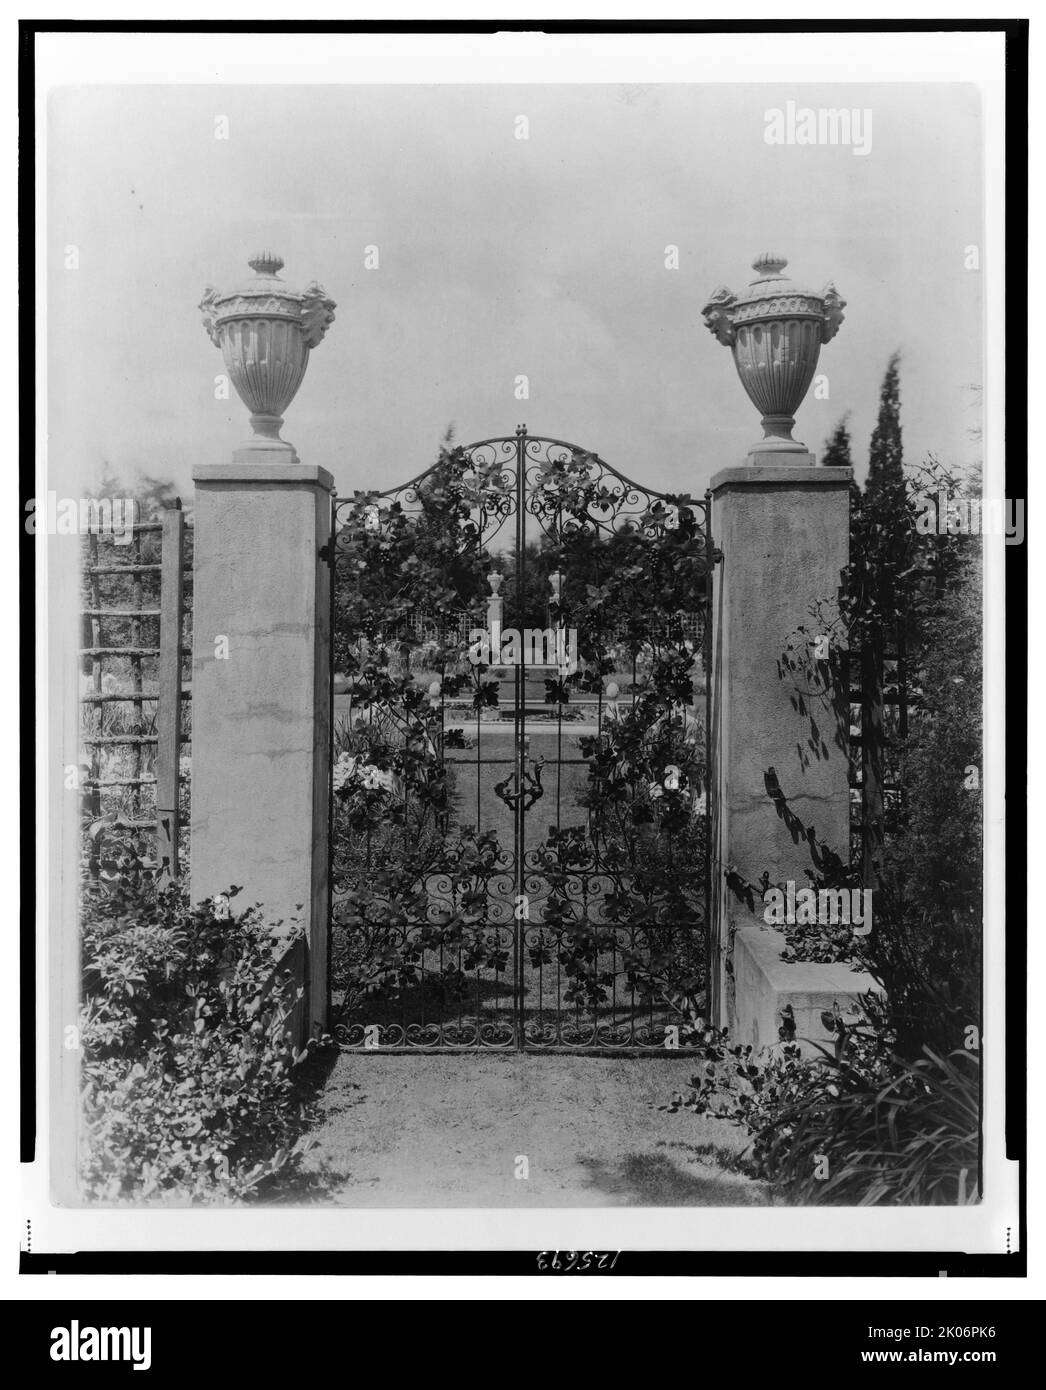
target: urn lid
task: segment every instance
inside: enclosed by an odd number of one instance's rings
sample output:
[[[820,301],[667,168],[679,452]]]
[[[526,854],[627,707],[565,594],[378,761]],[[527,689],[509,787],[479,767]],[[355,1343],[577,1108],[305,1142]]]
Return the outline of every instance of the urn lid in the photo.
[[[787,258],[766,251],[756,257],[751,266],[756,273],[746,290],[738,294],[736,301],[738,306],[750,304],[754,302],[797,296],[805,300],[822,300],[824,291],[815,290],[799,284],[783,273],[788,264]]]
[[[282,257],[272,251],[258,251],[248,261],[248,265],[255,274],[251,277],[243,280],[235,288],[224,293],[221,298],[269,298],[275,295],[297,300],[298,294],[281,277],[279,273],[283,268],[285,263]]]

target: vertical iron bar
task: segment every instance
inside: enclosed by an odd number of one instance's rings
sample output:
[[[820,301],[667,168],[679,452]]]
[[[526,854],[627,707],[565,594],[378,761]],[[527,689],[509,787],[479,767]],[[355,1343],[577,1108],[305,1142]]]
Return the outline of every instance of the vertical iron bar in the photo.
[[[477,832],[482,832],[482,805],[481,800],[482,778],[482,706],[480,702],[483,680],[478,668],[474,668],[475,689],[474,693],[476,702],[474,706],[476,730],[476,755],[475,768],[476,790],[476,822]],[[493,667],[488,667],[488,672],[492,672]],[[492,660],[494,653],[490,653]]]
[[[525,893],[525,829],[524,824],[525,726],[525,685],[523,664],[520,658],[515,664],[514,683],[515,697],[514,730],[516,754],[515,850],[516,866],[516,905],[520,905]],[[515,626],[521,624],[525,574],[526,426],[522,425],[516,428],[516,560]],[[513,911],[514,1003],[514,1023],[516,1034],[516,1050],[523,1051],[525,1047],[524,1002],[524,976],[525,940],[528,914]]]

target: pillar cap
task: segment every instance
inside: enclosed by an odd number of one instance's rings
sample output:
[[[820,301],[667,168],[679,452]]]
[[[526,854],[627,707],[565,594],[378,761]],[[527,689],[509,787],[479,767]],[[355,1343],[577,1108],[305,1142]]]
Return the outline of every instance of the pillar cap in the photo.
[[[271,484],[310,485],[333,492],[334,480],[330,472],[319,465],[295,463],[226,463],[196,465],[191,472],[194,484]]]
[[[853,468],[834,466],[805,466],[757,465],[748,464],[721,469],[710,479],[709,488],[713,493],[732,487],[828,487],[839,486],[848,487],[854,476]]]

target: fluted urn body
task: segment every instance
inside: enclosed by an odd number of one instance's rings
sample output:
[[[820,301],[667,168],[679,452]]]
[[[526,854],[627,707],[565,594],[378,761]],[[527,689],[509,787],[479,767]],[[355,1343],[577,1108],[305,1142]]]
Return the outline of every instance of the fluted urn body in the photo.
[[[229,377],[250,413],[253,436],[235,452],[238,459],[288,456],[292,462],[297,458],[293,446],[280,438],[283,415],[302,383],[312,348],[318,345],[334,317],[335,304],[314,281],[301,292],[292,290],[278,275],[285,262],[278,256],[264,251],[248,261],[256,276],[237,289],[224,294],[208,286],[200,305],[205,327],[214,343],[221,349]]]
[[[793,439],[794,416],[813,379],[822,345],[834,337],[843,319],[844,302],[830,281],[819,293],[797,285],[782,273],[788,262],[783,258],[765,253],[752,263],[757,275],[744,293],[736,295],[723,285],[715,291],[702,311],[707,325],[719,342],[730,347],[741,383],[761,415],[765,437],[749,450],[754,462],[812,463],[805,445]]]

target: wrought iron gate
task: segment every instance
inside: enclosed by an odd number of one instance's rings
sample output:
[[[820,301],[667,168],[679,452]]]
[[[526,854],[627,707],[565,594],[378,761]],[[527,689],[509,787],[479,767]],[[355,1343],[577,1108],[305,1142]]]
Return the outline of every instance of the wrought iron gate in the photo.
[[[513,435],[444,450],[435,466],[401,487],[336,501],[333,553],[332,1030],[343,1046],[383,1050],[660,1051],[673,1046],[686,1019],[705,1010],[709,886],[709,620],[713,558],[709,500],[662,494],[636,484],[591,453],[563,441],[529,436],[521,425]]]

